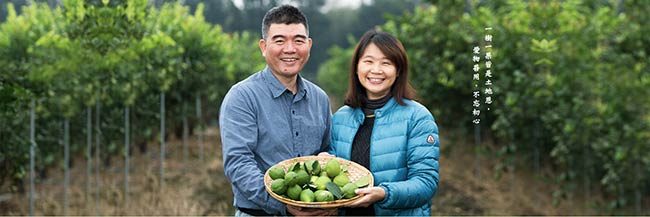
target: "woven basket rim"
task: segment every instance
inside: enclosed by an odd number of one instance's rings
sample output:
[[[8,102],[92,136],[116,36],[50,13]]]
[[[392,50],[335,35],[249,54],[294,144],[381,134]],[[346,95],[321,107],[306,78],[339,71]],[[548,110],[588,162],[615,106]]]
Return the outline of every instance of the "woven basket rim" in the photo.
[[[270,168],[264,173],[264,183],[266,191],[274,198],[283,203],[297,207],[312,208],[336,208],[345,206],[352,203],[357,200],[361,199],[361,195],[357,195],[354,197],[347,199],[342,199],[334,201],[324,202],[310,202],[296,201],[279,195],[273,192],[270,187],[270,184],[272,180],[269,175]],[[286,171],[291,164],[297,162],[304,162],[308,160],[328,161],[334,157],[342,165],[347,165],[349,174],[351,170],[360,171],[361,173],[369,175],[369,182],[368,186],[374,186],[374,178],[369,170],[357,163],[342,158],[329,156],[304,156],[302,157],[298,157],[285,160],[278,163],[275,165],[282,165]],[[353,182],[357,180],[349,180]]]

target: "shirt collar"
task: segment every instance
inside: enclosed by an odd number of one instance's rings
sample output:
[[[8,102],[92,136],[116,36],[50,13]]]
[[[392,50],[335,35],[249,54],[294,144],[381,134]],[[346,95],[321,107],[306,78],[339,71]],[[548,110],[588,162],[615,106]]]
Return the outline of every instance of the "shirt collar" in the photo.
[[[273,74],[270,68],[267,65],[262,72],[262,76],[264,80],[268,83],[274,99],[282,95],[285,91],[289,91]],[[302,77],[298,74],[297,80],[296,80],[298,91],[295,97],[295,101],[299,100],[305,97],[307,92],[305,83]]]

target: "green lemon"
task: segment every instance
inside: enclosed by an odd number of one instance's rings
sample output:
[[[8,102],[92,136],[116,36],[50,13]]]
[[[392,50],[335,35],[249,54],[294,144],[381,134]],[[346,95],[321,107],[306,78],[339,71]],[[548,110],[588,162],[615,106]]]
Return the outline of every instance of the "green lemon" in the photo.
[[[327,175],[331,178],[333,178],[339,175],[340,171],[341,171],[340,164],[337,159],[331,158],[327,163],[325,169],[327,173]]]
[[[334,196],[329,191],[319,190],[315,193],[315,198],[317,202],[325,202],[332,201],[334,200]]]
[[[273,180],[280,179],[284,178],[285,176],[284,168],[283,168],[280,166],[273,166],[269,171],[269,175]]]
[[[309,183],[310,179],[310,177],[306,171],[302,170],[301,170],[297,172],[296,175],[297,184],[300,186],[304,186],[304,185]]]
[[[284,179],[276,179],[271,182],[271,188],[273,192],[279,195],[280,195],[284,194],[287,190],[287,186],[285,184]]]
[[[292,171],[289,172],[288,171],[284,177],[285,183],[285,184],[289,186],[293,186],[293,185],[297,184],[297,173]]]
[[[340,187],[342,187],[349,183],[350,183],[350,181],[348,177],[345,173],[341,173],[333,179],[333,182]]]
[[[300,199],[300,195],[302,191],[302,189],[301,187],[297,185],[293,185],[287,189],[287,196],[291,199],[295,200],[299,200]]]
[[[326,176],[320,176],[322,177],[318,177],[315,182],[316,188],[319,190],[325,190],[326,188],[327,183],[331,182],[330,178]]]
[[[300,201],[307,202],[312,202],[316,199],[315,198],[314,192],[313,192],[309,189],[305,189],[301,191],[300,196]]]
[[[353,183],[349,183],[342,187],[341,191],[343,192],[344,196],[344,198],[348,199],[353,197],[356,196],[355,190],[358,189],[357,185]]]

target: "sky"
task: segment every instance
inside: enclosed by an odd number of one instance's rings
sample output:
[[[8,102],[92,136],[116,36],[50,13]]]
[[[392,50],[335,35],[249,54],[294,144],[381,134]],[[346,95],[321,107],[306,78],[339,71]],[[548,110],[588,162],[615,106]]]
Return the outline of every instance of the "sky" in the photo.
[[[362,2],[369,3],[373,0],[327,0],[326,3],[322,9],[322,12],[326,12],[334,8],[348,7],[353,9],[358,8],[361,4]],[[234,4],[238,7],[241,8],[243,5],[243,0],[233,0]]]
[[[367,3],[367,4],[371,2],[370,0],[327,0],[327,1],[323,8],[323,12],[326,12],[331,9],[336,8],[347,7],[354,8],[358,8],[361,4],[363,2]]]

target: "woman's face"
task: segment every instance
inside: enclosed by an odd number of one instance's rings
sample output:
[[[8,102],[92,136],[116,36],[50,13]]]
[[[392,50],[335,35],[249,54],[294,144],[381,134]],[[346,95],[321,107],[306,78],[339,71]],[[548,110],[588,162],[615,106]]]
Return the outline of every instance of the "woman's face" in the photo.
[[[397,76],[396,68],[393,62],[388,59],[374,43],[370,43],[366,48],[358,62],[357,67],[357,75],[361,85],[365,88],[368,99],[372,100],[379,99],[387,95],[391,89],[391,87],[394,83]]]

